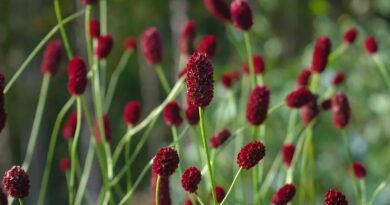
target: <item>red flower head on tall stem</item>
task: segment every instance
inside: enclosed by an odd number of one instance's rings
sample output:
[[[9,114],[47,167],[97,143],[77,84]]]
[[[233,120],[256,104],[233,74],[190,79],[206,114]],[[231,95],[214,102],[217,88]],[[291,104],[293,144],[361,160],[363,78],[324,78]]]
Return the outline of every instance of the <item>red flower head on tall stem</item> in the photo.
[[[137,101],[132,101],[128,102],[124,110],[123,114],[123,118],[124,122],[128,125],[134,125],[138,123],[141,115],[141,104]]]
[[[86,65],[84,61],[81,57],[77,56],[76,56],[69,62],[68,67],[68,92],[72,95],[79,95],[83,94],[86,88],[87,80],[87,69]]]
[[[223,144],[231,135],[231,134],[229,130],[225,128],[225,129],[222,130],[222,131],[215,135],[211,137],[210,142],[210,146],[213,148],[217,148]]]
[[[263,123],[267,117],[269,104],[270,100],[270,92],[266,85],[257,85],[251,92],[248,98],[247,104],[246,115],[247,122],[254,126],[255,126],[259,125]]]
[[[366,52],[370,55],[376,54],[379,48],[378,49],[378,45],[376,39],[372,36],[370,36],[365,39],[365,48]]]
[[[351,28],[347,30],[344,34],[343,39],[344,43],[350,45],[348,44],[353,44],[355,41],[358,35],[358,32],[356,28]]]
[[[299,74],[296,80],[296,85],[299,87],[306,87],[308,85],[311,75],[311,71],[308,69],[303,69]]]
[[[80,0],[81,4],[86,5],[91,5],[95,4],[98,0]]]
[[[253,23],[252,11],[248,1],[244,0],[233,0],[233,1],[230,6],[230,11],[233,23],[236,28],[247,31],[252,27]]]
[[[287,106],[291,108],[300,108],[310,102],[314,97],[314,95],[305,87],[300,87],[298,88],[290,93],[289,93],[285,99]]]
[[[215,187],[216,201],[219,203],[221,203],[225,197],[226,195],[226,193],[223,187],[221,186],[217,186]],[[212,194],[209,195],[212,197]]]
[[[93,38],[99,38],[101,33],[100,30],[100,24],[99,20],[95,19],[91,19],[89,23],[89,29],[90,37]]]
[[[45,74],[53,75],[57,73],[59,67],[62,59],[63,53],[63,46],[61,40],[57,39],[56,39],[49,41],[43,54],[43,56],[41,64],[41,72]]]
[[[349,102],[347,96],[343,93],[338,93],[333,96],[332,101],[332,102],[333,122],[336,127],[340,129],[344,128],[349,122],[350,116],[350,107]]]
[[[141,42],[141,49],[145,58],[149,65],[156,65],[161,63],[163,59],[163,43],[159,32],[156,27],[151,27],[144,31],[142,35]]]
[[[196,192],[198,188],[198,186],[202,178],[202,176],[200,170],[195,167],[188,167],[184,172],[182,176],[181,182],[182,186],[187,192],[192,193]]]
[[[59,163],[59,170],[64,173],[68,171],[70,169],[71,165],[70,159],[66,157],[64,158],[62,158]]]
[[[287,144],[285,144],[282,149],[282,156],[283,162],[285,165],[285,166],[289,167],[291,164],[294,156],[295,150],[295,145],[291,143]]]
[[[109,118],[105,115],[104,115],[102,119],[103,123],[103,129],[106,140],[106,141],[110,141],[112,137],[112,133],[111,130]],[[101,139],[99,129],[99,124],[97,118],[95,121],[95,128],[94,126],[95,132],[95,136],[97,143],[101,143]]]
[[[164,107],[163,114],[165,124],[169,126],[180,126],[183,120],[180,113],[181,112],[181,108],[179,104],[175,101],[171,101]]]
[[[19,166],[13,166],[12,168],[6,171],[3,177],[3,182],[2,180],[5,189],[10,196],[21,199],[27,197],[29,193],[30,186],[30,182],[29,175]]]
[[[303,105],[300,109],[300,115],[304,125],[307,126],[311,123],[314,118],[319,114],[319,110],[316,97],[313,97],[307,104]]]
[[[222,74],[221,79],[221,84],[227,89],[231,88],[234,84],[239,78],[240,76],[240,72],[238,71],[229,71],[231,72],[226,72]]]
[[[217,41],[215,36],[213,35],[205,35],[201,40],[198,45],[197,52],[202,53],[206,53],[207,55],[210,59],[213,58],[214,55],[216,50],[217,45]]]
[[[258,164],[260,160],[264,158],[266,151],[265,146],[259,141],[254,141],[247,144],[243,147],[242,147],[237,156],[237,164],[242,168],[248,170]]]
[[[348,202],[346,198],[343,193],[335,189],[331,189],[326,192],[324,201],[324,205],[348,205]]]
[[[203,0],[206,7],[213,16],[218,20],[225,23],[231,21],[231,17],[230,13],[229,4],[225,1],[227,0]]]
[[[332,79],[332,86],[338,86],[344,82],[345,78],[345,73],[341,71],[337,73],[336,73],[334,77]]]
[[[158,204],[161,205],[171,205],[172,203],[170,193],[169,181],[169,177],[160,177],[159,191],[158,194]],[[157,175],[153,173],[152,174],[151,186],[152,204],[155,205],[156,203],[156,197],[155,199],[156,194],[155,193],[156,189]]]
[[[153,173],[160,176],[164,177],[168,177],[172,175],[174,173],[178,166],[180,160],[177,152],[174,148],[170,147],[163,147],[158,151],[153,160],[152,169]]]
[[[317,39],[315,45],[312,59],[312,63],[311,70],[316,73],[322,73],[325,69],[327,65],[328,59],[331,49],[331,43],[330,39],[326,36],[322,36]]]
[[[179,50],[181,54],[186,55],[191,55],[195,50],[194,45],[194,41],[196,37],[196,25],[194,21],[190,20],[186,22],[181,29],[178,45],[179,45]]]
[[[274,194],[272,199],[273,205],[285,205],[289,203],[294,198],[296,191],[296,189],[294,185],[292,184],[287,184],[283,186]]]
[[[264,74],[265,70],[265,63],[263,57],[260,55],[253,55],[252,59],[254,67],[254,72],[256,75],[259,74]],[[242,69],[246,75],[249,75],[250,73],[250,69],[248,65],[249,64],[245,64]]]
[[[103,36],[100,36],[98,39],[97,47],[96,48],[95,53],[98,59],[103,59],[107,58],[107,57],[110,53],[113,47],[114,43],[113,44],[113,39],[111,35],[107,35]]]
[[[214,90],[213,67],[210,60],[205,53],[201,53],[195,52],[190,58],[187,67],[187,76],[186,80],[187,86],[187,99],[189,103],[197,107],[204,107],[208,106],[212,99]]]
[[[365,177],[367,173],[364,165],[361,163],[357,161],[353,162],[352,166],[352,170],[355,177],[355,178],[359,180]]]
[[[198,107],[195,106],[190,104],[191,103],[187,103],[187,108],[185,113],[187,121],[190,125],[194,125],[198,124],[199,120],[200,120],[199,118],[199,114]]]
[[[68,140],[72,138],[74,138],[73,137],[75,133],[77,122],[77,112],[74,112],[70,114],[65,122],[64,127],[63,125],[62,133],[64,140]]]
[[[136,38],[132,37],[128,37],[125,41],[123,46],[125,51],[135,51],[137,48],[137,42]]]

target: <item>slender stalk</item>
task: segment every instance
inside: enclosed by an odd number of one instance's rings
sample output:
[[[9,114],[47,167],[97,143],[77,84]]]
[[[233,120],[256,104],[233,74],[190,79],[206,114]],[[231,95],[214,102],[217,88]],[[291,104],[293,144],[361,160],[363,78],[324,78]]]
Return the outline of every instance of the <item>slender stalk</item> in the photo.
[[[47,95],[50,82],[51,76],[50,74],[44,74],[40,91],[40,95],[38,101],[36,112],[34,118],[34,120],[31,133],[30,135],[26,153],[25,159],[22,166],[24,170],[28,171],[29,167],[31,163],[35,148],[41,123],[42,117],[44,111]]]
[[[204,205],[204,204],[200,197],[199,197],[197,193],[192,194],[194,195],[197,201],[200,205]]]
[[[256,75],[254,69],[252,50],[251,46],[250,37],[248,32],[245,32],[244,34],[246,49],[247,53],[248,63],[250,72],[252,87],[251,85],[252,89],[256,84],[257,86],[257,80]],[[262,76],[261,78],[260,83],[262,83]]]
[[[361,203],[362,205],[366,205],[367,204],[366,199],[366,188],[365,181],[366,180],[362,179],[359,181],[361,193]]]
[[[94,152],[95,142],[93,137],[91,137],[90,140],[89,146],[83,171],[78,189],[76,193],[75,203],[76,205],[80,205],[82,203],[82,199],[87,186],[88,181],[93,163],[95,151]]]
[[[64,45],[67,55],[68,59],[71,59],[73,56],[72,50],[70,44],[65,30],[64,27],[62,19],[61,10],[59,2],[59,0],[54,0],[54,7],[55,13],[59,27],[61,36],[63,41]]]
[[[345,43],[342,43],[339,47],[332,52],[329,57],[329,64],[331,64],[338,58],[348,49],[349,45]]]
[[[159,189],[161,177],[158,175],[157,177],[155,191],[155,205],[158,205],[159,203]]]
[[[302,154],[302,160],[300,170],[300,193],[299,198],[300,204],[304,204],[304,202],[306,194],[308,194],[309,190],[306,189],[308,189],[307,182],[308,181],[307,168],[309,153],[309,147],[312,139],[312,135],[313,135],[312,129],[307,129],[306,134],[304,141],[303,153]]]
[[[211,190],[213,198],[214,204],[216,205],[217,203],[216,199],[215,186],[215,182],[214,180],[212,168],[209,154],[208,145],[206,139],[206,137],[204,125],[204,108],[200,107],[199,108],[199,120],[200,118],[199,124],[201,132],[203,146],[206,157],[207,165],[208,167],[208,171],[210,179],[211,185]]]
[[[74,188],[76,171],[77,162],[76,164],[77,156],[77,146],[80,135],[81,127],[81,122],[82,120],[81,115],[82,117],[81,99],[78,95],[76,98],[77,110],[77,121],[76,128],[73,140],[71,154],[70,182],[69,198],[69,202],[71,205],[74,204],[74,199],[75,194],[74,192],[75,186]]]
[[[255,205],[257,201],[256,198],[257,198],[256,195],[258,194],[259,186],[259,169],[256,168],[258,167],[254,167],[253,171],[252,169],[253,181],[253,188],[254,192],[253,197]],[[258,139],[257,134],[258,134],[259,126],[253,126],[252,129],[252,140],[254,141]]]
[[[105,104],[105,112],[108,112],[111,105],[112,100],[115,93],[116,86],[118,82],[119,78],[124,70],[124,69],[126,66],[128,61],[132,55],[133,52],[131,51],[125,51],[122,55],[118,64],[111,76],[106,94],[105,101],[104,106]]]
[[[389,90],[390,90],[390,79],[389,74],[382,60],[379,55],[376,54],[372,56],[372,57],[378,68],[385,82],[385,83]]]
[[[130,190],[131,188],[131,169],[129,168],[126,174],[126,182],[127,190]],[[128,140],[130,141],[126,144],[125,149],[125,161],[128,161],[130,157],[131,140]],[[129,126],[128,128],[130,131],[131,127],[131,126]]]
[[[46,163],[44,169],[41,185],[39,193],[38,201],[38,205],[42,205],[45,203],[45,199],[48,182],[50,174],[50,169],[52,168],[52,164],[54,153],[55,148],[58,134],[63,119],[68,110],[70,109],[74,102],[75,98],[71,97],[63,107],[57,116],[52,133],[50,137],[50,141],[48,150],[47,155]]]
[[[4,94],[8,93],[9,90],[15,82],[27,67],[32,60],[44,46],[56,33],[59,29],[60,27],[61,26],[57,25],[56,26],[52,28],[52,29],[38,44],[28,56],[26,59],[19,68],[18,68],[16,73],[14,74],[5,87],[4,92]],[[80,16],[84,13],[84,10],[83,10],[71,15],[63,20],[63,25],[64,25],[74,20]]]
[[[314,93],[316,93],[317,87],[320,79],[320,75],[317,73],[313,73],[312,76],[310,84],[310,90]]]
[[[107,34],[107,29],[108,31],[107,26],[107,0],[100,0],[99,9],[101,10],[99,11],[100,17],[100,24],[102,36],[103,35]]]
[[[167,79],[162,69],[162,68],[161,64],[160,64],[156,66],[156,71],[161,84],[163,88],[166,93],[167,94],[168,94],[170,90],[171,90]]]
[[[227,199],[229,195],[232,190],[235,183],[238,177],[242,170],[241,166],[240,168],[237,172],[227,192],[223,200],[220,204],[221,205],[223,205]]]
[[[381,182],[375,190],[372,195],[371,199],[368,204],[371,205],[373,205],[377,197],[381,191],[384,191],[382,190],[386,187],[387,183],[387,180],[386,180],[382,182]]]
[[[18,200],[20,205],[24,205],[24,202],[22,198],[19,198]]]
[[[84,23],[85,31],[86,47],[88,59],[89,65],[92,66],[93,62],[93,58],[92,49],[93,51],[92,40],[90,34],[90,23],[91,13],[92,7],[89,5],[87,5],[85,9],[85,19]]]
[[[176,126],[171,126],[172,135],[173,137],[173,141],[177,141],[178,139],[177,129]],[[180,159],[183,159],[180,157],[183,157],[182,152],[181,154],[180,143],[179,141],[175,146],[176,149],[178,153]],[[183,162],[179,164],[179,173],[181,177],[182,174],[182,170]]]

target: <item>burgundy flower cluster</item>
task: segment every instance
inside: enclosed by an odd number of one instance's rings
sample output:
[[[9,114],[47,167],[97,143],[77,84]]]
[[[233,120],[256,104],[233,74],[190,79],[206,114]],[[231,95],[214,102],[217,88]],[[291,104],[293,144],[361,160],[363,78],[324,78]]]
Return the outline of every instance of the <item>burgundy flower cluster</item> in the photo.
[[[81,57],[77,56],[76,56],[69,62],[68,67],[68,92],[72,95],[79,95],[83,94],[86,88],[87,82],[87,69],[86,65],[84,61]]]
[[[217,148],[223,144],[231,135],[230,131],[227,129],[223,129],[222,131],[215,135],[211,137],[210,142],[210,146],[213,148]]]

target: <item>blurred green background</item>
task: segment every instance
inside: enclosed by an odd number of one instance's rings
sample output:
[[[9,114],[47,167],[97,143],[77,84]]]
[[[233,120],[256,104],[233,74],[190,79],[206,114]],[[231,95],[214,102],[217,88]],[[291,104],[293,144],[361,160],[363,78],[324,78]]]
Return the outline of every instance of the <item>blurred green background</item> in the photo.
[[[266,60],[266,72],[265,81],[272,89],[272,105],[281,102],[294,85],[294,80],[300,69],[310,66],[313,39],[321,35],[330,35],[334,49],[341,45],[343,32],[354,25],[359,31],[359,36],[355,44],[340,58],[325,71],[321,82],[324,87],[328,86],[332,76],[338,69],[347,72],[347,81],[340,89],[349,95],[352,111],[352,120],[348,128],[355,158],[365,163],[368,171],[367,183],[369,196],[379,183],[389,176],[390,158],[389,140],[390,132],[390,95],[374,65],[364,52],[363,41],[367,35],[374,35],[378,39],[381,56],[390,69],[390,61],[388,57],[390,53],[390,1],[384,0],[251,0],[255,19],[255,23],[251,33],[253,50],[258,54],[262,54]],[[178,66],[177,36],[181,26],[188,18],[196,21],[199,39],[204,34],[212,34],[218,36],[218,47],[214,61],[217,81],[222,71],[240,69],[244,61],[228,40],[225,26],[211,16],[201,0],[108,0],[108,31],[113,35],[115,43],[114,49],[108,60],[108,73],[113,71],[123,51],[122,43],[127,36],[139,37],[143,30],[150,26],[156,26],[161,32],[164,42],[164,60],[163,67],[172,85],[177,76]],[[0,70],[9,79],[40,40],[56,23],[52,0],[0,0]],[[40,52],[14,86],[6,97],[6,109],[8,113],[8,123],[0,138],[0,173],[15,164],[22,163],[36,107],[42,75],[39,71],[42,52]],[[125,71],[121,76],[109,116],[114,136],[113,145],[122,137],[126,129],[122,121],[122,109],[128,100],[135,99],[142,101],[144,117],[163,100],[164,95],[152,68],[146,64],[140,52],[132,56]],[[339,158],[345,154],[341,144],[341,134],[333,127],[330,114],[326,113],[321,116],[321,124],[315,129],[316,169],[316,179],[319,183],[318,192],[323,193],[331,187],[339,188],[352,198],[353,194],[349,182],[345,180],[347,174]],[[52,80],[39,138],[38,146],[30,172],[32,180],[31,194],[27,199],[27,204],[35,204],[48,146],[48,141],[56,115],[69,96],[66,90],[66,63],[63,62],[60,71]],[[147,145],[132,167],[134,178],[159,148],[171,140],[170,131],[160,119]],[[281,109],[277,115],[271,116],[267,135],[268,165],[277,153],[285,134],[288,113],[288,109]],[[66,204],[67,194],[65,178],[54,166],[50,182],[48,204]],[[85,57],[84,26],[84,18],[80,18],[66,26],[75,54]],[[77,0],[61,1],[63,16],[67,16],[83,8]],[[89,187],[92,197],[96,197],[100,187],[100,178],[98,165],[94,167]],[[134,198],[144,204],[149,200],[149,178],[147,177]],[[67,155],[67,143],[60,139],[54,162]],[[390,188],[386,188],[377,201],[377,204],[390,204]],[[86,128],[84,131],[81,149],[84,156],[89,140]],[[185,193],[175,186],[173,200],[177,196],[180,202]],[[224,97],[225,92],[218,84],[215,102]],[[230,159],[234,153],[227,151],[220,155],[221,159]],[[232,173],[222,173],[217,179],[226,177],[231,180]],[[98,9],[94,9],[94,17],[98,15]],[[227,180],[223,185],[227,187],[231,181]],[[210,135],[215,131],[209,128]],[[237,32],[238,37],[242,38],[241,33]],[[179,182],[173,179],[172,184]]]

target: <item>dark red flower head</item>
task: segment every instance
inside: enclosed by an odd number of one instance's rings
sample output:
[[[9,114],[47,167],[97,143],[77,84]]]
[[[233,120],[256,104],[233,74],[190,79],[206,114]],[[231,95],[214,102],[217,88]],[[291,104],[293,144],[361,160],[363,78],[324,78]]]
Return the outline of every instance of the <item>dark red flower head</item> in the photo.
[[[163,112],[164,122],[169,126],[180,126],[183,120],[180,113],[181,112],[181,108],[179,104],[175,101],[171,101],[165,106]]]
[[[201,53],[195,52],[190,58],[187,67],[187,76],[186,80],[187,86],[187,99],[189,103],[197,107],[206,107],[211,101],[213,97],[214,86],[213,71],[213,66],[210,60],[205,53]]]
[[[354,43],[357,37],[358,33],[359,32],[355,29],[357,28],[351,28],[347,30],[344,34],[343,40],[345,42],[343,43],[350,44]]]
[[[221,79],[221,84],[227,89],[231,88],[235,82],[239,79],[240,75],[240,72],[238,71],[229,71],[231,72],[226,72],[222,74]]]
[[[63,137],[65,140],[69,140],[69,139],[73,138],[73,137],[75,133],[77,122],[77,112],[72,112],[68,117],[63,127],[62,132]]]
[[[98,0],[80,0],[81,4],[87,5],[91,5],[95,4]]]
[[[300,109],[300,115],[304,125],[307,126],[311,123],[311,122],[319,113],[319,109],[317,104],[317,100],[316,97],[313,97],[307,104],[303,105]]]
[[[142,35],[141,44],[141,49],[145,58],[148,63],[148,64],[153,65],[159,64],[162,62],[163,58],[163,45],[159,31],[154,27],[151,27],[144,31]]]
[[[265,156],[266,150],[264,145],[259,141],[254,141],[247,144],[243,147],[241,149],[237,156],[237,164],[242,168],[248,170],[257,164],[258,164],[261,159]]]
[[[289,93],[285,99],[287,106],[291,108],[299,108],[305,105],[311,101],[314,97],[314,95],[305,87],[300,87],[298,88],[290,93]]]
[[[95,53],[98,59],[102,59],[107,58],[107,57],[110,53],[112,49],[114,44],[113,39],[111,35],[106,35],[104,36],[100,36],[98,39],[97,47],[96,48]]]
[[[352,167],[354,175],[356,179],[361,179],[365,177],[367,172],[366,171],[365,166],[361,163],[357,161],[355,161],[354,163],[353,161]]]
[[[164,177],[160,176],[160,180],[158,198],[158,204],[161,205],[171,205],[172,203],[170,193],[169,181],[169,177]],[[152,174],[151,188],[152,198],[152,204],[155,205],[156,203],[155,193],[156,189],[157,175],[153,173]]]
[[[295,196],[296,190],[295,186],[292,184],[286,184],[283,186],[274,194],[272,199],[273,205],[287,205],[293,198]]]
[[[254,55],[252,58],[254,66],[254,73],[257,74],[264,74],[265,70],[265,63],[263,57],[260,55]],[[250,74],[250,69],[248,65],[249,64],[245,64],[242,69],[243,69],[244,73],[248,75]]]
[[[225,128],[226,129],[224,129],[220,132],[217,134],[213,136],[212,137],[210,140],[210,146],[213,148],[217,148],[223,144],[231,135],[230,131],[229,130]]]
[[[154,158],[152,168],[153,172],[159,176],[168,177],[173,174],[176,169],[178,166],[180,160],[177,152],[174,148],[170,147],[162,147],[157,153]]]
[[[343,83],[343,82],[345,78],[345,73],[341,71],[335,74],[337,75],[334,76],[332,80],[332,84],[333,86],[337,86]]]
[[[326,99],[322,101],[321,106],[322,110],[327,110],[331,109],[332,102],[331,99]]]
[[[53,75],[57,73],[60,64],[62,59],[63,51],[63,46],[61,40],[57,39],[56,39],[49,41],[44,52],[41,64],[41,72],[45,74]]]
[[[340,129],[344,128],[348,123],[350,118],[350,107],[349,102],[347,96],[343,93],[338,93],[333,96],[332,101],[332,102],[333,122],[336,127]]]
[[[346,198],[343,193],[338,191],[339,190],[333,189],[331,189],[326,192],[324,201],[324,205],[348,205],[348,202]]]
[[[27,197],[29,193],[30,185],[29,175],[19,166],[13,166],[12,168],[6,171],[3,177],[3,184],[5,189],[9,195],[15,198],[23,198]]]
[[[124,50],[127,51],[132,51],[136,50],[137,46],[137,42],[136,38],[132,37],[128,37],[125,41],[123,47],[124,45]]]
[[[66,158],[62,158],[59,163],[59,170],[62,172],[66,172],[70,169],[71,163],[69,158],[65,157]]]
[[[83,94],[86,88],[87,80],[87,69],[86,65],[84,61],[81,57],[77,56],[76,56],[69,62],[68,67],[68,92],[72,95],[79,95]]]
[[[89,23],[89,29],[90,37],[93,38],[99,38],[101,33],[100,32],[100,24],[99,20],[95,19],[91,19]]]
[[[202,53],[206,53],[207,55],[210,59],[213,58],[214,55],[216,50],[217,45],[217,41],[215,36],[213,35],[205,35],[201,40],[198,45],[197,52]]]
[[[191,55],[195,50],[194,45],[194,41],[196,37],[196,25],[194,21],[190,20],[185,23],[181,29],[181,33],[180,33],[178,45],[179,45],[179,50],[182,54],[187,55]]]
[[[308,69],[303,69],[299,74],[296,80],[296,83],[298,87],[306,87],[308,85],[311,75],[311,71]]]
[[[105,115],[104,115],[102,119],[103,123],[104,134],[106,139],[106,141],[110,141],[112,137],[112,135],[109,118]],[[97,119],[95,121],[95,128],[94,126],[95,132],[95,136],[97,143],[101,143],[101,141],[99,129],[99,125]]]
[[[252,11],[248,1],[244,0],[235,0],[231,3],[230,8],[230,10],[233,23],[236,28],[241,29],[247,31],[252,27],[253,23]]]
[[[255,126],[259,125],[264,122],[267,117],[268,110],[270,99],[270,92],[266,85],[257,85],[251,92],[248,98],[246,113],[246,118],[248,123]]]
[[[284,165],[288,167],[290,166],[293,159],[293,158],[295,151],[295,145],[291,143],[287,144],[285,144],[282,149],[282,153],[283,155],[282,154],[283,163],[286,164]]]
[[[372,36],[370,36],[366,38],[365,43],[365,48],[366,52],[370,55],[375,54],[378,50],[378,45],[376,39]]]
[[[199,112],[198,107],[195,106],[190,104],[191,103],[188,103],[187,108],[185,113],[186,117],[187,120],[190,125],[194,125],[198,124],[199,120]]]
[[[138,123],[140,118],[141,112],[141,106],[139,102],[137,101],[132,101],[128,102],[124,110],[123,114],[123,118],[124,122],[128,125],[134,125]]]
[[[311,70],[316,73],[322,73],[325,69],[327,65],[328,59],[331,49],[331,43],[330,39],[326,36],[322,36],[317,39],[316,42],[314,49],[312,60],[312,63]]]
[[[185,170],[182,176],[181,182],[182,186],[187,192],[192,193],[196,192],[198,188],[198,184],[200,183],[202,176],[200,170],[195,167],[189,167],[189,168]]]
[[[206,7],[213,16],[217,19],[223,22],[226,22],[231,21],[231,17],[230,13],[229,4],[225,1],[227,0],[204,0],[204,3]]]
[[[8,205],[8,199],[7,192],[6,194],[3,188],[4,187],[0,187],[0,205]]]
[[[218,203],[221,203],[225,197],[226,194],[224,188],[221,186],[216,186],[215,189],[216,198]],[[211,196],[212,198],[212,195]]]

